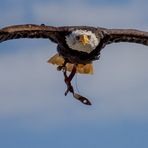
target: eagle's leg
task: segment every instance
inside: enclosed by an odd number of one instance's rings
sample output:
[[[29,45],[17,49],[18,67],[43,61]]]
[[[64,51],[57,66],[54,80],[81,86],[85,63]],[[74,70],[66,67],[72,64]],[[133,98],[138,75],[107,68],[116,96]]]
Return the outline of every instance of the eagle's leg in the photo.
[[[65,93],[65,97],[68,93],[69,92],[71,92],[72,93],[74,98],[80,101],[84,104],[89,105],[91,105],[91,102],[86,98],[74,92],[73,86],[71,85],[71,81],[75,75],[76,71],[76,65],[74,65],[72,70],[69,76],[67,76],[67,72],[65,67],[65,69],[63,69],[64,78],[66,78],[64,80],[67,86],[67,89]]]

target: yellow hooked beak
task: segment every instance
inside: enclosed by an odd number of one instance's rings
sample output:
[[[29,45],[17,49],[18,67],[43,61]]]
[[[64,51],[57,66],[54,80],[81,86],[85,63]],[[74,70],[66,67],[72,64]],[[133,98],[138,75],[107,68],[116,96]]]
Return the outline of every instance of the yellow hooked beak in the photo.
[[[84,45],[89,44],[89,37],[86,35],[81,35],[79,41]]]

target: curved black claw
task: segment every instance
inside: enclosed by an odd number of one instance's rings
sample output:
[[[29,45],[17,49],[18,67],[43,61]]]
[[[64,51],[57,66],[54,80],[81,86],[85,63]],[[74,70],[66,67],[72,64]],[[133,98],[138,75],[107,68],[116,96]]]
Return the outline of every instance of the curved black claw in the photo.
[[[90,101],[86,98],[76,93],[73,94],[74,98],[75,98],[83,103],[83,104],[88,105],[92,105]]]

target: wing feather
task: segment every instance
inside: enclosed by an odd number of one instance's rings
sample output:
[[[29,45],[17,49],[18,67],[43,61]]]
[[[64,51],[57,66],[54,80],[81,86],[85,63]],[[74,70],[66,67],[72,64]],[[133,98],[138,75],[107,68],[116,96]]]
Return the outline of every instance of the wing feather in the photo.
[[[0,29],[0,42],[1,42],[14,39],[27,38],[37,38],[50,39],[55,42],[57,42],[57,38],[56,37],[57,33],[63,31],[63,29],[58,29],[60,28],[56,27],[41,25],[26,24],[24,25],[16,25],[7,27]]]
[[[121,42],[128,42],[137,43],[145,45],[148,45],[148,32],[141,31],[132,29],[106,29],[105,31],[108,35],[109,36],[108,43]]]
[[[70,32],[77,29],[81,29],[90,30],[94,32],[96,32],[96,34],[104,33],[105,38],[104,41],[105,42],[104,45],[116,42],[130,42],[137,43],[145,45],[148,45],[148,32],[141,31],[132,29],[115,29],[97,28],[97,29],[93,27],[83,26],[71,26],[57,27],[41,25],[27,24],[23,25],[18,25],[10,26],[0,29],[0,42],[1,42],[14,39],[25,38],[37,38],[50,39],[50,40],[55,42],[58,43],[61,38],[60,36],[59,38],[59,34],[62,34],[62,32]],[[97,31],[98,29],[98,33]]]

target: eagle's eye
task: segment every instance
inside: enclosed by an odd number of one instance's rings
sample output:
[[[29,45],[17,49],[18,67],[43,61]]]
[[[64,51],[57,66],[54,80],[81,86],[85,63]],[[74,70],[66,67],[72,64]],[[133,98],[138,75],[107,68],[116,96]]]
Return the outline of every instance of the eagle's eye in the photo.
[[[88,34],[87,37],[90,41],[91,37],[90,34],[89,36]]]
[[[80,35],[76,36],[76,40],[80,40],[80,36],[78,36]]]
[[[79,40],[77,41],[81,40],[82,37],[86,37],[84,38],[90,39],[92,37],[89,35],[77,35],[76,38],[76,40]]]

